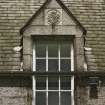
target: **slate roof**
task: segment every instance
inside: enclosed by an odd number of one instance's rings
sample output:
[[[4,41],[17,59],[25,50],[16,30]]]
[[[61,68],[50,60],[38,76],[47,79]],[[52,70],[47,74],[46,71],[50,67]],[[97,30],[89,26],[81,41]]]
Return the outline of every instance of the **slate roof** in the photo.
[[[77,1],[73,1],[69,3],[68,2],[68,6],[72,12],[82,24],[85,28],[87,30],[86,41],[86,47],[88,47],[92,48],[92,49],[91,53],[89,50],[87,53],[88,64],[89,70],[105,70],[105,1],[103,0],[86,0],[82,1],[76,0]]]
[[[35,12],[35,11],[39,9],[41,5],[46,1],[44,0],[4,0],[0,0],[0,70],[19,70],[20,66],[20,53],[16,53],[13,51],[13,47],[21,45],[20,44],[21,40],[21,36],[19,32],[20,30],[28,20]],[[92,48],[92,51],[88,51],[86,52],[88,61],[89,70],[104,70],[105,68],[105,1],[103,0],[62,0],[65,4],[70,10],[73,14],[85,28],[87,30],[86,41],[86,47],[88,47]]]

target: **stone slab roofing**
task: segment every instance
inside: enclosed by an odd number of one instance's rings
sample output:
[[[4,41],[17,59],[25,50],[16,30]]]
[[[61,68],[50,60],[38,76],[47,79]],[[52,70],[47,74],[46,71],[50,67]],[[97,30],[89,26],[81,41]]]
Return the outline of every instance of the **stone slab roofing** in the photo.
[[[30,18],[40,7],[45,1],[46,0],[4,0],[0,0],[0,70],[9,70],[16,71],[20,70],[21,60],[21,54],[19,53],[14,52],[13,49],[16,46],[20,46],[21,44],[21,40],[22,36],[20,34],[20,30],[26,23]],[[90,51],[86,51],[88,64],[88,69],[91,70],[104,70],[105,68],[105,1],[103,0],[62,0],[65,4],[79,21],[85,28],[87,30],[86,41],[86,47],[92,48],[92,50]]]

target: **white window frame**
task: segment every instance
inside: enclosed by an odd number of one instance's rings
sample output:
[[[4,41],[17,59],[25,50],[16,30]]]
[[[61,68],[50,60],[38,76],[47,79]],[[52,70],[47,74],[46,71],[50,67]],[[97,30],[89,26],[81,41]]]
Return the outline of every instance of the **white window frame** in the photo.
[[[59,105],[60,105],[60,92],[63,91],[71,91],[71,105],[75,105],[74,100],[74,76],[71,76],[71,90],[61,90],[60,87],[60,77],[59,75]],[[33,96],[32,101],[32,105],[35,105],[36,101],[36,91],[46,91],[44,90],[36,90],[36,80],[34,74],[32,77],[32,86]],[[74,48],[73,43],[69,43],[71,44],[71,71],[74,71]],[[36,70],[36,55],[35,46],[35,42],[33,45],[33,72],[37,71]],[[46,73],[48,70],[48,45],[46,48],[47,53],[46,51]],[[58,91],[58,90],[48,90],[48,76],[46,80],[46,85],[47,99],[48,99],[48,91]],[[60,50],[58,52],[59,54],[58,53],[59,59],[59,67],[58,65],[59,69],[58,67],[60,73]],[[46,105],[48,105],[48,100],[47,101]],[[59,50],[60,48],[60,47],[59,45]]]

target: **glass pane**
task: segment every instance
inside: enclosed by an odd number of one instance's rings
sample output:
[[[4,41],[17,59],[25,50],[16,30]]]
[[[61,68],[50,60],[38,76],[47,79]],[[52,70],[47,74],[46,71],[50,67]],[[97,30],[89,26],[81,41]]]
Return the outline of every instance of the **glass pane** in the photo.
[[[61,59],[61,71],[67,72],[71,70],[71,64],[70,59]]]
[[[43,72],[41,71],[46,71],[46,60],[44,59],[36,59],[36,71],[40,71]]]
[[[36,89],[38,90],[42,90],[46,89],[46,77],[44,76],[40,76],[36,77]]]
[[[70,51],[71,53],[70,48],[70,44],[66,43],[62,43],[60,47],[61,58],[62,57],[70,57]]]
[[[40,44],[36,44],[35,49],[36,47],[36,57],[46,57],[46,45],[43,43],[38,43]]]
[[[58,59],[49,59],[48,62],[48,71],[49,71],[53,72],[58,71]]]
[[[48,92],[48,105],[59,105],[59,92]]]
[[[54,76],[52,78],[52,76],[48,78],[48,89],[50,90],[54,90],[59,89],[59,86],[58,77]]]
[[[71,105],[71,92],[61,92],[61,105]]]
[[[46,105],[46,93],[44,92],[36,92],[36,105]]]
[[[69,76],[61,76],[61,89],[64,90],[71,90],[71,77]]]
[[[48,56],[51,57],[58,57],[58,47],[57,43],[50,43],[48,46]]]

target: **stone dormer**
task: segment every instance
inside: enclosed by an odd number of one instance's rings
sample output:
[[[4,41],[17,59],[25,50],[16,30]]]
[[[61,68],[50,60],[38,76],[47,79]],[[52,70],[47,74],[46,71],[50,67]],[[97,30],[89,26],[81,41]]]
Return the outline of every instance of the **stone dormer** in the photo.
[[[71,38],[72,38],[74,46],[75,52],[75,65],[76,63],[75,69],[81,70],[85,69],[83,68],[84,62],[84,50],[83,45],[84,47],[84,41],[83,37],[86,33],[86,31],[85,29],[77,19],[72,13],[64,4],[61,0],[47,0],[38,10],[28,21],[20,31],[20,32],[23,36],[23,55],[24,69],[29,70],[33,69],[32,68],[32,45],[34,37],[39,36],[42,40],[44,36],[52,37],[50,36],[58,37],[63,36],[65,39],[68,35],[70,39]],[[81,64],[79,60],[79,58],[81,60]]]

